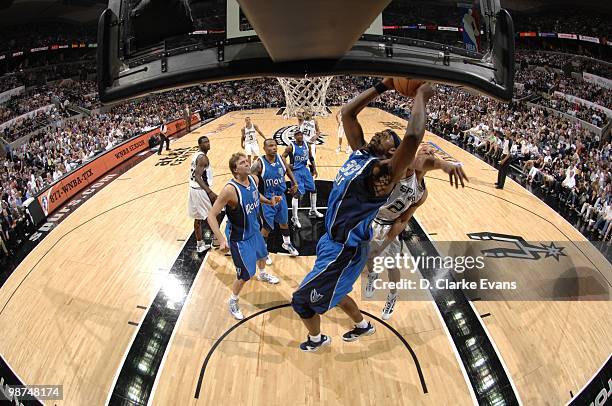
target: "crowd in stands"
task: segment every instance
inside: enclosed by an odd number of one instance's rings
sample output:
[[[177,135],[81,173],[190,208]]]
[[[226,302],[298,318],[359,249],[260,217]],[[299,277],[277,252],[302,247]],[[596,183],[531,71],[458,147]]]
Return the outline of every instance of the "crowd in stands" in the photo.
[[[534,14],[520,13],[512,13],[516,31],[530,31],[552,33],[573,33],[598,37],[605,37],[609,38],[611,34],[609,20],[609,15],[598,13],[592,11],[588,13],[564,7],[556,7],[555,10],[547,10],[541,13]]]
[[[60,45],[76,43],[95,43],[97,38],[97,28],[96,24],[85,26],[77,24],[59,23],[55,22],[43,23],[36,24],[6,25],[0,30],[0,52],[9,50],[12,51],[27,50],[40,47],[49,46],[57,44]]]
[[[530,50],[517,50],[515,54],[515,59],[516,63],[524,67],[530,65],[555,68],[561,70],[566,69],[566,65],[571,71],[580,72],[587,72],[607,78],[612,78],[612,63],[608,63],[591,58],[568,54]]]
[[[24,86],[24,83],[19,76],[15,75],[6,75],[1,77],[0,78],[0,93],[17,88],[21,86]]]
[[[548,99],[544,98],[540,99],[537,103],[543,106],[552,108],[552,109],[566,113],[601,128],[607,124],[610,118],[604,113],[598,110],[586,106],[576,102],[571,102],[561,96],[554,96]]]

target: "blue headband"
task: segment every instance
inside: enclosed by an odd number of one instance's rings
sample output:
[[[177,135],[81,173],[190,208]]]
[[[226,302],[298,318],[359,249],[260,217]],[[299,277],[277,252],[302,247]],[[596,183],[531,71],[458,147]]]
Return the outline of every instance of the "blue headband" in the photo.
[[[395,146],[395,148],[398,148],[401,142],[401,139],[395,132],[391,131],[393,138]]]

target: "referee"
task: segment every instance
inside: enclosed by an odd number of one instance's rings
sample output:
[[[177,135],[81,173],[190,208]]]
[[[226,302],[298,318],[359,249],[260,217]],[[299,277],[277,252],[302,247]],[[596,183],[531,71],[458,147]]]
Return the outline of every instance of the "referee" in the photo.
[[[503,189],[508,169],[510,165],[516,158],[516,146],[514,149],[515,152],[513,154],[513,142],[516,136],[515,132],[506,134],[506,139],[503,144],[502,158],[500,161],[500,166],[498,172],[498,177],[497,181],[495,185],[497,189]]]
[[[160,128],[159,136],[160,136],[159,140],[159,144],[158,155],[161,155],[163,148],[164,141],[166,144],[166,151],[170,151],[169,143],[169,139],[167,135],[167,126],[164,121],[162,124]]]

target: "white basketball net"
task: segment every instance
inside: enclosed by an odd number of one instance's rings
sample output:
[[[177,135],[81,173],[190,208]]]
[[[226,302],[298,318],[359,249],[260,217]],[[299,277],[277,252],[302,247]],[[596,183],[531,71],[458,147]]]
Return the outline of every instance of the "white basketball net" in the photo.
[[[294,117],[299,113],[307,112],[314,116],[328,116],[327,108],[325,103],[327,90],[333,77],[332,75],[327,77],[297,78],[289,78],[279,77],[277,78],[280,83],[285,95],[286,101],[286,107],[283,114],[284,118]]]

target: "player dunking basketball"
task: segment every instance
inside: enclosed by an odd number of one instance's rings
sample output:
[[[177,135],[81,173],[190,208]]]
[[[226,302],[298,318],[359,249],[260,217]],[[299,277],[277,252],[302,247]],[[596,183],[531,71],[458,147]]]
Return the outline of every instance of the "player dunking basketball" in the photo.
[[[365,266],[368,254],[368,243],[372,237],[371,224],[379,208],[385,204],[394,186],[405,174],[424,135],[426,119],[426,103],[434,93],[430,84],[424,84],[417,91],[410,120],[403,141],[390,129],[375,134],[369,143],[365,141],[363,131],[356,116],[372,101],[383,92],[393,88],[393,79],[387,78],[374,87],[363,92],[342,108],[342,117],[348,142],[354,151],[339,171],[334,181],[328,202],[328,208],[325,218],[326,232],[317,244],[317,256],[313,269],[304,279],[293,295],[292,304],[294,311],[300,316],[308,331],[308,339],[300,345],[300,350],[311,352],[330,344],[331,339],[320,332],[320,315],[337,305],[354,321],[355,327],[342,336],[344,341],[356,341],[360,336],[373,334],[376,328],[363,318],[355,301],[348,296],[354,283]]]
[[[407,170],[405,176],[394,188],[387,202],[379,210],[373,223],[373,238],[370,244],[370,251],[368,261],[368,281],[365,292],[365,297],[372,297],[374,292],[374,282],[379,276],[373,269],[372,263],[374,258],[378,256],[394,258],[402,252],[402,244],[397,237],[403,232],[414,213],[427,199],[427,191],[425,186],[424,177],[428,171],[440,169],[449,175],[451,184],[464,186],[464,180],[468,180],[461,164],[445,161],[436,157],[431,146],[424,144],[419,150],[413,164]],[[397,298],[397,289],[391,289],[383,308],[382,319],[386,320],[390,319],[394,311]],[[389,282],[400,282],[400,271],[396,268],[388,268]]]
[[[253,160],[257,159],[260,154],[257,138],[257,132],[265,141],[265,136],[260,130],[257,125],[252,122],[250,117],[245,117],[245,126],[241,130],[241,146],[245,151],[249,163],[252,163]]]
[[[265,270],[265,263],[268,253],[265,242],[261,234],[260,211],[260,202],[272,206],[276,205],[283,199],[279,196],[273,196],[269,199],[259,194],[257,178],[250,176],[250,167],[246,155],[242,153],[234,153],[229,160],[229,166],[234,178],[229,181],[219,195],[208,215],[208,222],[214,234],[220,243],[220,249],[225,251],[229,248],[237,273],[237,278],[232,287],[232,294],[228,303],[229,310],[233,317],[239,320],[244,318],[239,306],[239,294],[244,286],[255,274],[258,267],[260,271],[258,275],[259,280],[273,284],[279,283],[279,279]],[[218,215],[225,206],[228,222],[226,231],[227,237],[221,233],[217,219]]]

